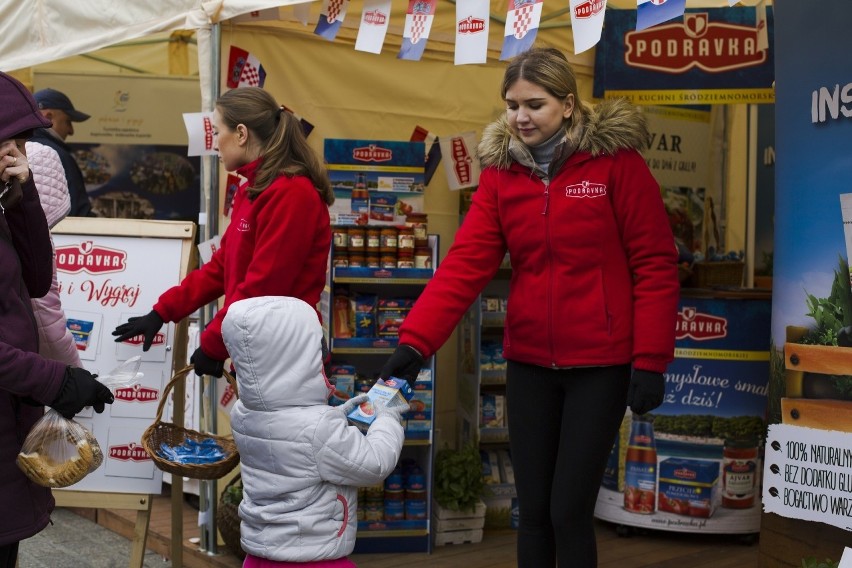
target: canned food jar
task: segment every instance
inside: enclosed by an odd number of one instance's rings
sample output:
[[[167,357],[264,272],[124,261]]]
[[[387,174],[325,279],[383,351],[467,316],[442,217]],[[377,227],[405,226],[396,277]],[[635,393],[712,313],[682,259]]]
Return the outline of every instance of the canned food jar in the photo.
[[[412,213],[406,216],[406,224],[410,226],[413,230],[415,242],[415,247],[428,246],[428,241],[427,220],[428,216],[424,213]]]
[[[375,227],[367,227],[366,232],[366,248],[367,252],[379,252],[381,245],[380,230]]]
[[[348,256],[349,268],[362,267],[366,266],[366,258],[363,252],[349,252]]]
[[[362,227],[350,227],[348,230],[348,247],[350,251],[357,251],[365,249],[365,229]]]
[[[397,248],[400,253],[405,252],[413,253],[415,246],[415,241],[413,228],[409,227],[400,227],[398,230]]]
[[[380,259],[381,268],[387,269],[392,268],[397,268],[397,258],[396,254],[383,254]]]
[[[744,509],[754,507],[757,481],[757,469],[758,451],[756,439],[726,439],[723,451],[722,507],[732,509]]]
[[[333,237],[333,243],[335,250],[341,250],[345,251],[348,247],[348,229],[345,227],[334,227],[332,231]]]
[[[378,253],[373,254],[368,252],[365,258],[366,266],[369,268],[381,268],[380,257]]]
[[[348,255],[346,249],[342,250],[335,250],[332,259],[332,266],[336,268],[345,268],[349,266],[349,260]]]
[[[380,230],[380,251],[383,253],[393,253],[395,254],[398,248],[398,230],[394,227],[387,227]]]
[[[430,248],[426,247],[419,247],[414,250],[414,267],[417,268],[423,268],[423,269],[432,267],[432,252]]]

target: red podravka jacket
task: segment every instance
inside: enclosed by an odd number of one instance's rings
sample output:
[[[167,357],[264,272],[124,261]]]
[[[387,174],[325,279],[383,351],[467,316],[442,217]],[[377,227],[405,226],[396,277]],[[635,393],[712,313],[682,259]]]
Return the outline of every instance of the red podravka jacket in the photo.
[[[477,151],[483,171],[470,208],[446,256],[400,328],[400,343],[410,345],[430,356],[445,342],[467,308],[494,276],[508,250],[512,268],[503,346],[505,359],[554,368],[632,364],[634,368],[662,373],[673,357],[679,287],[674,240],[660,190],[639,151],[648,143],[647,127],[640,111],[625,101],[616,98],[586,111],[584,118],[568,126],[547,173],[537,169],[528,149],[512,134],[504,117],[487,127]]]
[[[188,274],[184,280],[161,295],[153,309],[166,321],[177,322],[201,307],[224,295],[224,304],[200,335],[201,350],[214,359],[225,360],[229,356],[221,335],[221,324],[230,304],[241,299],[262,296],[289,296],[298,298],[312,306],[317,306],[326,280],[326,271],[331,242],[330,216],[327,206],[309,178],[302,176],[279,176],[252,201],[245,190],[253,181],[260,159],[237,170],[247,181],[236,191],[230,223],[210,261]]]

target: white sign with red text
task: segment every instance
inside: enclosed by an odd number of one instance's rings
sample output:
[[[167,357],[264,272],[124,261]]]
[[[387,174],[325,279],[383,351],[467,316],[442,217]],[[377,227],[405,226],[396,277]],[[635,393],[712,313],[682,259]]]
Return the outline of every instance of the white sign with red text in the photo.
[[[103,451],[104,464],[70,489],[92,491],[160,494],[163,475],[142,448],[141,435],[154,420],[163,389],[171,374],[175,335],[174,324],[166,324],[156,336],[149,351],[142,352],[142,337],[135,337],[120,343],[115,343],[112,331],[131,317],[146,315],[164,291],[180,282],[183,243],[180,239],[66,234],[54,233],[60,299],[84,366],[93,373],[105,374],[133,356],[141,355],[143,377],[136,385],[115,390],[115,402],[100,415],[86,408],[77,419],[93,432]]]

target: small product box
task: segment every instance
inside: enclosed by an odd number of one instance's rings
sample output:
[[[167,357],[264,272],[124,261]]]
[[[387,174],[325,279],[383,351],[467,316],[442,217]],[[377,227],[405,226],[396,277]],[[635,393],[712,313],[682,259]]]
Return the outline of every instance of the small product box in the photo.
[[[401,406],[407,409],[413,392],[406,379],[391,377],[386,380],[378,379],[367,393],[368,400],[357,407],[348,415],[350,421],[365,432],[375,419],[375,407],[388,405],[395,406]]]
[[[720,466],[718,461],[678,458],[668,458],[661,462],[659,468],[659,485],[658,510],[691,517],[708,518],[712,516],[720,499],[718,484]]]

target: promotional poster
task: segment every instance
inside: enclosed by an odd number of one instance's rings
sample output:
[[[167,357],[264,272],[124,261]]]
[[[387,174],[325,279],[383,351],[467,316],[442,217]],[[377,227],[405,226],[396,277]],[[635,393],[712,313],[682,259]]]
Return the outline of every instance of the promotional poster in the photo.
[[[818,10],[810,3],[787,2],[777,5],[776,58],[776,164],[773,299],[771,336],[773,363],[769,434],[763,485],[764,510],[770,513],[852,530],[852,485],[847,475],[852,465],[852,346],[852,292],[850,288],[849,254],[852,250],[852,160],[847,146],[852,136],[851,74],[847,54],[852,46],[847,24],[852,16],[852,4],[835,0],[818,3]]]

